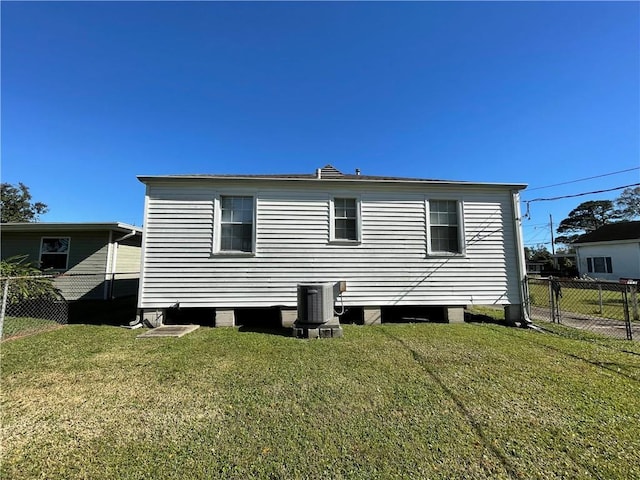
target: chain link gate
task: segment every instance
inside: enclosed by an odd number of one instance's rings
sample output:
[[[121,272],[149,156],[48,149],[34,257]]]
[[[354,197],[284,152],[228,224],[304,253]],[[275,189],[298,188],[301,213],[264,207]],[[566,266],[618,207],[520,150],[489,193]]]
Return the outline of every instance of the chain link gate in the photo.
[[[546,321],[592,332],[611,337],[632,340],[640,340],[640,322],[638,308],[638,283],[631,280],[616,282],[592,280],[569,280],[550,277],[551,278],[528,278],[529,314],[533,321]]]

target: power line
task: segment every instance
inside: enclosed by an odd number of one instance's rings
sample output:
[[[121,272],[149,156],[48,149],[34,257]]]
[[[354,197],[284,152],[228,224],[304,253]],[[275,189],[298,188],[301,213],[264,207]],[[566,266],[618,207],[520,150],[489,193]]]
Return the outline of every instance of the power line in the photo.
[[[526,212],[524,215],[525,218],[530,219],[530,203],[544,201],[551,201],[569,198],[573,198],[588,195],[603,193],[618,190],[624,189],[637,186],[640,186],[640,183],[632,184],[613,188],[581,193],[570,195],[561,196],[545,198],[537,198],[523,202],[526,203]]]
[[[538,198],[526,201],[527,205],[530,203],[541,201],[550,201],[562,199],[578,197],[587,195],[603,193],[632,187],[636,186],[640,186],[640,183],[635,183],[633,184],[627,185],[608,189],[586,192],[576,194],[561,196],[546,198]]]
[[[527,189],[527,192],[542,189],[548,188],[570,184],[588,180],[600,178],[604,177],[632,171],[640,169],[640,167],[634,167],[628,169],[599,175],[595,176],[587,177],[570,181],[555,184]]]
[[[549,224],[549,222],[544,222],[546,223],[530,224],[523,225],[523,228],[531,228],[538,229],[538,227],[544,226],[548,226]]]

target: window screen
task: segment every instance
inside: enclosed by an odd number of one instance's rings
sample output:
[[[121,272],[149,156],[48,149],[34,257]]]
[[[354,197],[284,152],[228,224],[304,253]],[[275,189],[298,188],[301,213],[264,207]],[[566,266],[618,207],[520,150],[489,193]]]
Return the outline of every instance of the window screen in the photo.
[[[220,251],[232,251],[251,252],[253,249],[253,243],[254,201],[253,197],[241,196],[223,196],[220,198],[221,210],[221,236]]]
[[[459,230],[458,207],[457,201],[445,200],[433,200],[429,202],[430,208],[430,241],[431,251],[436,252],[459,253],[461,252],[459,237]]]

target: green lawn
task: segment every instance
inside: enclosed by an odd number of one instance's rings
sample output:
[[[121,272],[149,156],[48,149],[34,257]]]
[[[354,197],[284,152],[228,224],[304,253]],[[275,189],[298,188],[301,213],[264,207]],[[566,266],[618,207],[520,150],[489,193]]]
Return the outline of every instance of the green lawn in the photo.
[[[2,330],[2,340],[6,339],[16,337],[40,333],[60,327],[60,324],[54,321],[45,319],[28,317],[5,317]]]
[[[378,326],[344,326],[344,338],[309,341],[271,334],[202,328],[184,337],[140,340],[135,338],[140,332],[104,326],[75,325],[2,344],[2,443],[0,477],[10,479],[190,479],[307,478],[311,479],[468,478],[576,479],[585,478],[627,479],[640,477],[640,344],[613,340],[591,341],[488,324],[398,324]]]

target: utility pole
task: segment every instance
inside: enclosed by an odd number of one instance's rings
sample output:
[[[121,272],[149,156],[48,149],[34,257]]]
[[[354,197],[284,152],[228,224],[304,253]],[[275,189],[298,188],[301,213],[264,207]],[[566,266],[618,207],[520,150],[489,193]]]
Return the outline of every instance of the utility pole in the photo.
[[[553,215],[549,214],[550,221],[550,225],[551,241],[552,255],[555,255],[555,246],[554,242],[553,225],[553,221],[552,216]],[[555,259],[554,262],[555,264]]]

